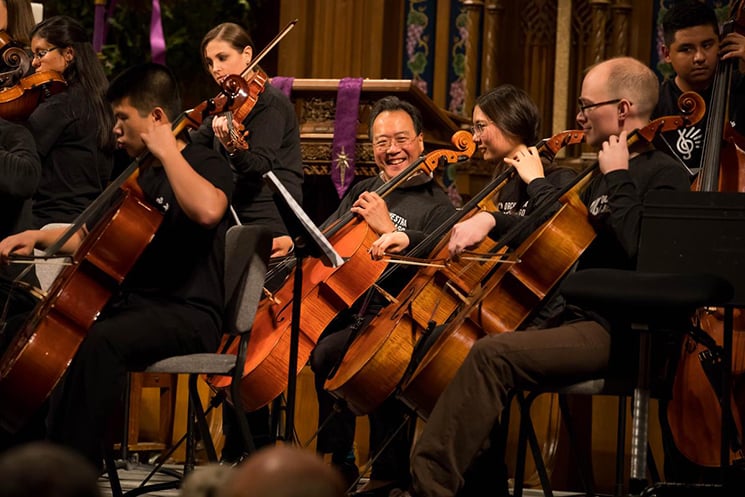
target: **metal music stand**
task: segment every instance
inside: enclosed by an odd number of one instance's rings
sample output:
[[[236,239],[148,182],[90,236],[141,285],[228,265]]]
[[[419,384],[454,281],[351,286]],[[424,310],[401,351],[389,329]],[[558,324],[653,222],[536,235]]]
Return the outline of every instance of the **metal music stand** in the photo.
[[[650,191],[645,200],[637,270],[664,273],[707,273],[720,276],[730,282],[735,291],[734,297],[725,307],[721,393],[722,420],[721,457],[722,483],[726,483],[729,469],[729,425],[725,421],[725,415],[730,409],[733,307],[745,307],[745,193]]]
[[[284,222],[289,232],[293,236],[295,247],[294,251],[296,259],[293,287],[293,305],[291,319],[291,327],[290,350],[286,407],[286,420],[285,437],[291,437],[294,432],[294,414],[296,391],[298,351],[299,344],[302,290],[302,269],[304,260],[307,256],[318,258],[328,267],[339,267],[345,262],[313,222],[289,193],[273,172],[269,171],[263,175],[264,180],[275,193],[275,199]]]

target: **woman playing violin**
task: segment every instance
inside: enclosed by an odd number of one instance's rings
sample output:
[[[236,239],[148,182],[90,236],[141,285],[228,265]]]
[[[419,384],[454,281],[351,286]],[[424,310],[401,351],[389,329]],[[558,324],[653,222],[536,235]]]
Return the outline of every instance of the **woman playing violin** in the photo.
[[[261,176],[268,171],[273,171],[298,203],[302,203],[302,190],[303,172],[298,123],[294,109],[288,98],[275,87],[266,82],[255,104],[243,121],[237,122],[229,116],[221,115],[205,121],[198,131],[193,134],[194,140],[214,147],[228,157],[235,176],[236,188],[233,204],[241,223],[257,223],[269,226],[274,232],[273,256],[286,255],[292,247],[292,243],[269,190]],[[230,75],[241,75],[250,63],[254,54],[254,43],[246,30],[234,23],[223,23],[210,30],[204,37],[201,44],[201,55],[205,68],[219,85]],[[239,147],[232,132],[244,135],[249,147],[244,150]],[[250,82],[256,73],[242,75]]]
[[[228,159],[234,175],[235,191],[232,204],[241,223],[254,223],[266,225],[273,231],[273,257],[285,256],[292,250],[293,244],[269,189],[262,178],[263,173],[273,171],[298,203],[302,203],[303,170],[298,122],[294,109],[288,98],[274,86],[266,82],[253,107],[242,122],[236,122],[231,116],[221,115],[206,119],[198,130],[192,133],[192,141],[214,148]],[[247,30],[234,23],[222,23],[209,31],[203,38],[201,44],[201,55],[204,67],[219,85],[230,75],[241,75],[251,62],[254,54],[254,43]],[[223,411],[223,429],[226,439],[222,455],[223,460],[234,462],[242,458],[246,451],[234,419],[235,412],[226,407]],[[269,411],[266,407],[247,415],[253,436],[258,447],[271,443],[273,439],[269,425]],[[247,131],[248,149],[239,148],[231,135],[231,130],[242,134]],[[251,80],[253,73],[243,75],[246,80]]]
[[[223,278],[225,233],[229,224],[228,205],[233,189],[232,175],[225,161],[212,150],[173,135],[171,124],[181,110],[177,83],[169,69],[155,64],[146,64],[128,69],[113,81],[107,95],[114,109],[116,144],[134,158],[148,152],[157,163],[141,170],[137,181],[147,201],[164,215],[152,239],[125,278],[118,292],[101,312],[82,341],[62,381],[52,394],[47,424],[51,441],[75,448],[100,469],[105,428],[123,392],[127,372],[169,356],[216,350],[221,330],[223,306]],[[52,230],[28,230],[0,241],[0,262],[6,262],[14,254],[29,255],[34,247],[44,248],[55,242],[64,229]],[[81,229],[63,246],[63,252],[74,252],[82,242],[87,230]]]
[[[484,481],[484,476],[472,473],[479,467],[479,455],[489,448],[489,437],[500,418],[509,392],[514,389],[532,389],[543,384],[560,385],[608,373],[611,358],[610,351],[627,346],[622,334],[610,335],[610,323],[600,316],[573,307],[562,315],[562,325],[552,328],[486,336],[476,342],[450,384],[439,398],[419,440],[412,452],[412,489],[399,495],[450,497],[457,495],[480,495],[478,486],[471,487],[463,478]],[[651,149],[631,153],[626,142],[628,133],[647,124],[658,97],[659,85],[656,76],[646,65],[635,59],[624,57],[609,60],[594,66],[583,79],[577,122],[584,131],[587,143],[597,149],[600,173],[581,194],[581,200],[588,207],[590,223],[596,228],[597,237],[580,258],[579,265],[583,267],[633,268],[637,249],[643,197],[649,190],[664,189],[687,190],[689,183],[683,170],[668,155]],[[529,147],[504,161],[517,168],[530,193],[548,186],[535,147]],[[491,487],[496,495],[508,495],[506,475],[495,481],[491,466]],[[456,253],[462,248],[454,247]]]
[[[32,66],[38,71],[55,71],[62,74],[68,85],[67,90],[49,97],[42,101],[30,116],[27,124],[36,140],[37,148],[42,161],[42,179],[33,200],[34,227],[39,228],[49,223],[71,222],[101,193],[108,183],[113,165],[112,158],[114,139],[112,134],[113,116],[105,97],[108,81],[83,27],[75,20],[66,16],[56,16],[39,23],[31,33]]]

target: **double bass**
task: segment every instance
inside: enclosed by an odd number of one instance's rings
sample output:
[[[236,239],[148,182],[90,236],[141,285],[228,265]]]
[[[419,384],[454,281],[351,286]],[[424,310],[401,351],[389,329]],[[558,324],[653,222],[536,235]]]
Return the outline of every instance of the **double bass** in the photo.
[[[675,447],[686,459],[704,468],[720,467],[720,463],[729,464],[736,460],[745,458],[743,431],[745,424],[745,313],[740,309],[734,310],[733,334],[731,363],[730,406],[725,415],[730,436],[728,458],[721,451],[722,416],[721,375],[721,368],[726,366],[723,360],[724,316],[723,309],[704,309],[699,311],[694,324],[710,337],[713,347],[700,342],[690,335],[684,338],[672,388],[672,397],[667,406],[666,414]],[[731,83],[737,59],[720,60],[714,78],[701,160],[702,166],[691,190],[698,191],[745,192],[745,138],[734,129],[727,118]],[[735,29],[741,32],[745,31],[745,6],[740,1],[735,6],[733,18],[725,25],[723,35]]]
[[[163,218],[161,210],[148,202],[137,181],[140,169],[150,165],[153,157],[147,153],[136,159],[75,221],[59,240],[46,250],[42,257],[51,257],[96,214],[104,212],[71,257],[70,262],[61,272],[14,336],[0,359],[0,425],[8,431],[15,431],[39,409],[59,381],[99,313],[153,238]],[[178,135],[190,125],[197,126],[212,112],[224,112],[230,110],[231,106],[242,103],[235,88],[246,84],[240,77],[232,76],[225,81],[223,93],[182,114],[173,126],[173,134]]]

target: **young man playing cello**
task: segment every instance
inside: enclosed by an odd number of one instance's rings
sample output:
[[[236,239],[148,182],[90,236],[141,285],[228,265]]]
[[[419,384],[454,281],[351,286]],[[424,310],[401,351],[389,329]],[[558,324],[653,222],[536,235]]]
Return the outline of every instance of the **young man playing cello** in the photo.
[[[223,278],[225,233],[229,223],[227,211],[233,187],[232,173],[224,159],[207,148],[193,145],[172,134],[171,125],[181,107],[177,84],[168,68],[155,64],[145,64],[128,69],[111,83],[107,96],[112,104],[116,120],[114,127],[118,147],[125,149],[130,156],[138,157],[149,151],[153,159],[152,167],[142,168],[137,181],[149,203],[163,213],[163,219],[152,240],[84,338],[63,380],[52,395],[48,424],[50,440],[77,449],[98,467],[102,467],[102,444],[107,423],[122,394],[127,372],[169,356],[215,350],[220,336],[223,306]],[[34,247],[44,248],[55,242],[62,231],[27,231],[0,241],[0,258],[4,263],[13,254],[30,255]],[[81,244],[85,230],[81,230],[66,243],[63,250],[72,254]]]
[[[451,382],[437,402],[421,436],[414,448],[411,459],[412,487],[410,492],[392,492],[390,496],[410,494],[419,497],[447,497],[479,494],[484,490],[467,486],[466,471],[478,465],[479,456],[489,448],[489,438],[505,407],[509,392],[516,389],[530,389],[543,384],[560,385],[608,373],[611,348],[624,347],[624,341],[611,333],[609,322],[572,307],[564,315],[564,324],[555,328],[487,336],[476,343]],[[577,121],[585,133],[587,143],[598,149],[600,175],[593,179],[581,196],[598,235],[579,261],[579,267],[602,267],[633,268],[637,248],[643,195],[650,190],[665,189],[688,190],[688,182],[683,170],[668,156],[652,149],[629,151],[626,142],[629,132],[647,125],[659,92],[656,76],[647,66],[632,58],[617,58],[595,65],[583,80]],[[532,147],[504,160],[516,167],[522,179],[534,192],[553,187],[545,181],[540,158]],[[464,229],[451,234],[450,248],[453,255],[460,254],[473,239]],[[508,496],[506,476],[496,480],[492,477],[495,494]],[[487,236],[490,228],[486,226],[475,238]]]

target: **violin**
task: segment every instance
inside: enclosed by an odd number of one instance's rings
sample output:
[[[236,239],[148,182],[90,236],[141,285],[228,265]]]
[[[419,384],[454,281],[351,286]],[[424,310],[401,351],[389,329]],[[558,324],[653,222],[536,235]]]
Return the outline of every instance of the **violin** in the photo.
[[[264,71],[260,69],[256,69],[251,77],[246,80],[247,84],[247,91],[243,96],[244,103],[236,109],[226,113],[230,137],[230,141],[229,146],[236,150],[247,150],[249,147],[247,142],[248,132],[242,124],[244,120],[250,113],[258,100],[261,93],[263,93],[268,77]],[[233,123],[235,120],[238,124],[237,128]]]
[[[743,430],[745,423],[745,311],[734,310],[730,379],[731,398],[725,403],[721,391],[721,369],[728,366],[720,349],[710,349],[690,336],[684,338],[672,388],[672,397],[667,406],[666,414],[675,447],[687,459],[700,467],[717,467],[745,457],[743,445]],[[729,88],[737,59],[719,61],[712,87],[712,92],[701,160],[702,168],[692,186],[693,191],[718,191],[745,192],[745,139],[735,131],[727,118]],[[724,309],[705,309],[698,311],[695,324],[721,348],[724,338]],[[733,9],[733,17],[724,27],[724,35],[734,29],[745,30],[745,6],[739,1],[739,8]],[[726,456],[721,449],[722,405],[731,406],[724,411],[730,437]]]
[[[242,101],[241,105],[233,107],[225,113],[228,124],[230,139],[228,147],[237,150],[247,150],[249,146],[246,140],[248,133],[242,123],[250,113],[257,102],[260,95],[264,91],[268,76],[263,70],[259,68],[258,64],[294,26],[299,21],[296,19],[289,22],[285,27],[251,62],[242,72],[240,76],[247,83],[245,87],[242,87],[240,97]],[[238,123],[237,128],[233,123],[234,121]]]
[[[0,117],[12,121],[25,121],[43,100],[64,90],[67,86],[65,79],[55,71],[42,71],[23,77],[15,86],[0,89]]]
[[[7,32],[0,30],[0,88],[9,87],[15,85],[24,74],[27,74],[31,66],[31,58],[29,54],[23,46],[12,38]]]

